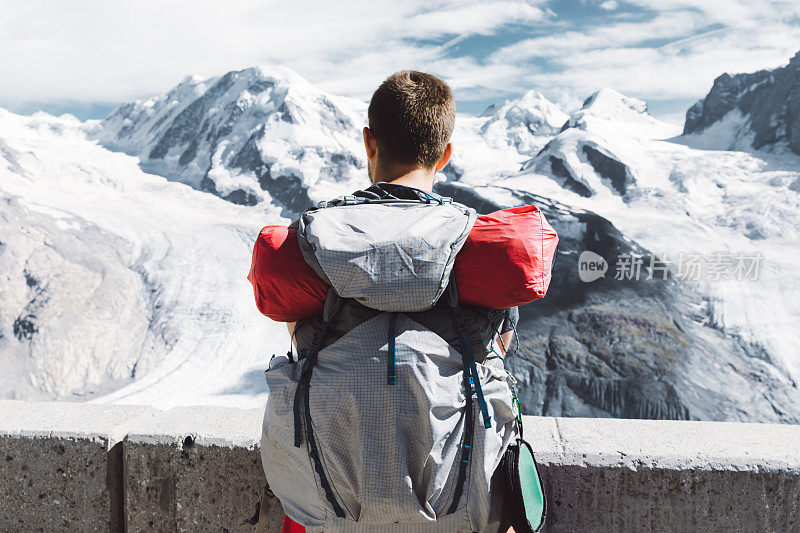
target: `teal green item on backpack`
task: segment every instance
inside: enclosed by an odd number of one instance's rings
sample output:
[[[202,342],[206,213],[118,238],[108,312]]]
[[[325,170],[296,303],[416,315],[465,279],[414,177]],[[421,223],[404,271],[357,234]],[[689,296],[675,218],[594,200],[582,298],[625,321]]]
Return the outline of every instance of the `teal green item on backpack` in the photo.
[[[518,439],[509,446],[500,463],[496,472],[503,487],[504,492],[503,503],[503,527],[512,526],[516,533],[534,533],[540,531],[545,522],[547,509],[545,494],[538,467],[531,446],[523,439],[521,415],[518,420],[520,430]]]
[[[530,528],[534,531],[538,531],[543,524],[545,516],[546,508],[545,495],[543,489],[536,462],[531,448],[528,443],[524,441],[519,441],[519,473],[525,516]]]

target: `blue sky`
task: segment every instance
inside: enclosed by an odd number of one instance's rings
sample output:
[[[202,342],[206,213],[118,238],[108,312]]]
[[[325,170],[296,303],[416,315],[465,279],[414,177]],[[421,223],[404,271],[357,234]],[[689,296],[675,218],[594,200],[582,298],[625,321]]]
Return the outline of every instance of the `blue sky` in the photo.
[[[259,64],[286,64],[326,91],[367,99],[386,74],[406,67],[431,72],[445,78],[455,90],[459,112],[478,113],[492,103],[536,89],[569,111],[595,90],[605,86],[647,101],[652,114],[679,124],[688,106],[707,92],[716,76],[724,72],[746,72],[783,65],[800,47],[800,6],[797,1],[693,0],[502,0],[483,2],[444,0],[411,1],[359,0],[332,2],[231,0],[224,2],[205,0],[163,2],[159,0],[61,2],[57,0],[0,1],[0,106],[25,114],[40,109],[55,113],[70,112],[83,119],[102,117],[118,103],[165,92],[188,74],[211,76]]]

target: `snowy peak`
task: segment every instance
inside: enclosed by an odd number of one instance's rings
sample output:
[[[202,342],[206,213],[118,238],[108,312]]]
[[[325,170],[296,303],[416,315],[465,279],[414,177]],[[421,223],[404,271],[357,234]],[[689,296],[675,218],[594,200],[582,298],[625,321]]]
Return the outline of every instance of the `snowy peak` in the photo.
[[[647,104],[642,100],[635,98],[626,96],[610,88],[603,88],[594,93],[583,102],[582,109],[586,112],[590,112],[597,116],[602,116],[606,118],[615,118],[630,115],[631,111],[639,115],[647,114]]]
[[[103,121],[104,130],[101,138],[111,147],[124,149],[132,146],[133,138],[146,132],[156,135],[158,122],[164,122],[170,115],[174,116],[180,113],[188,103],[201,96],[207,88],[207,83],[214,80],[205,80],[197,76],[188,76],[175,87],[164,95],[150,98],[146,100],[122,104]]]
[[[633,188],[641,184],[636,163],[649,159],[642,149],[642,144],[645,140],[671,137],[679,133],[676,127],[659,121],[647,113],[647,104],[642,100],[624,95],[614,90],[605,88],[594,93],[584,101],[582,107],[571,115],[556,136],[522,166],[522,172],[548,175],[563,188],[585,198],[615,198],[628,201]]]
[[[557,133],[569,116],[537,91],[531,90],[519,98],[505,101],[499,104],[493,104],[477,117],[477,127],[474,131],[480,144],[487,144],[493,148],[509,152],[508,158],[516,159],[515,155],[526,158],[539,151],[553,134]]]
[[[707,145],[714,140],[719,148],[759,149],[764,148],[787,148],[800,155],[800,51],[785,66],[770,70],[763,70],[753,73],[732,75],[725,73],[716,78],[707,96],[696,103],[687,111],[684,131],[685,135],[694,134],[700,137],[708,137],[703,144]]]
[[[122,105],[101,123],[95,134],[105,147],[139,156],[144,169],[213,193],[235,203],[250,205],[274,202],[291,214],[328,195],[330,182],[357,181],[363,177],[358,126],[364,121],[365,104],[361,101],[329,95],[320,91],[296,73],[285,67],[257,67],[232,72],[207,80],[197,77],[188,77],[165,95]]]
[[[557,105],[547,99],[539,92],[531,89],[518,99],[507,100],[501,104],[494,104],[486,109],[480,116],[490,117],[483,130],[490,128],[492,124],[502,121],[507,128],[522,128],[533,134],[554,134],[564,123],[569,117]]]
[[[676,135],[680,132],[672,125],[665,123],[648,114],[647,104],[642,100],[624,95],[612,89],[604,88],[594,93],[584,101],[583,106],[577,111],[572,114],[564,125],[562,131],[571,128],[577,128],[604,135],[622,134],[629,137],[654,138],[664,138]]]

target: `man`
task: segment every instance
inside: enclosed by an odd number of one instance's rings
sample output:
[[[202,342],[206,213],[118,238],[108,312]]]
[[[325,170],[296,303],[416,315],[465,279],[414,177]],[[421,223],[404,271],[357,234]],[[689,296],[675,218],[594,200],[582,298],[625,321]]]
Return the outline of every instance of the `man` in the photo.
[[[368,110],[369,126],[363,128],[362,133],[367,159],[368,176],[373,186],[357,192],[352,195],[374,199],[417,199],[432,192],[437,173],[445,167],[452,155],[452,144],[450,140],[455,125],[455,103],[451,90],[444,81],[430,74],[408,70],[397,72],[386,79],[373,94]],[[503,324],[497,342],[499,352],[503,354],[511,343],[518,318],[517,307],[505,311]],[[294,330],[294,323],[288,323],[290,336]]]
[[[400,71],[387,78],[374,93],[368,109],[369,126],[363,129],[363,139],[368,161],[368,175],[372,185],[365,189],[354,192],[353,196],[370,200],[428,200],[441,198],[433,192],[435,176],[448,162],[452,154],[451,138],[455,121],[455,104],[451,90],[444,81],[432,75],[415,71]],[[514,328],[518,315],[516,308],[509,310],[491,310],[480,308],[470,308],[470,324],[479,324],[473,334],[487,340],[484,349],[496,339],[496,356],[485,352],[474,355],[479,363],[490,364],[490,359],[499,360],[491,364],[502,366],[501,358],[512,341]],[[281,460],[261,452],[265,467],[280,468],[272,462]],[[303,530],[287,517],[284,521],[284,532]],[[337,492],[326,489],[327,496],[335,503]],[[325,329],[329,331],[326,321],[316,317],[309,321],[323,322]],[[320,342],[307,340],[303,352],[307,353],[309,345]],[[294,339],[295,322],[287,325]],[[498,496],[494,495],[492,501],[494,506],[499,507]],[[452,326],[450,311],[445,315]],[[262,500],[262,510],[267,508],[266,501]],[[443,299],[437,306],[444,307]],[[309,340],[311,332],[304,335]],[[478,485],[470,490],[480,490]],[[260,520],[260,528],[266,522]]]

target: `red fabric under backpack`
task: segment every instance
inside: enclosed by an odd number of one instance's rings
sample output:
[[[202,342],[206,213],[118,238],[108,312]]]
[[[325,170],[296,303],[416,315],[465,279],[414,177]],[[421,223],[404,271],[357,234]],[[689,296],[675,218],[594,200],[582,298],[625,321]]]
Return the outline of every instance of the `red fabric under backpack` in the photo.
[[[295,522],[285,515],[283,520],[281,533],[305,533],[305,527]]]
[[[506,209],[478,217],[467,240],[457,256],[454,267],[460,299],[464,303],[494,309],[503,309],[525,304],[543,297],[549,285],[552,265],[558,241],[557,235],[536,206],[531,205]],[[319,313],[323,308],[328,287],[304,260],[297,239],[297,228],[283,226],[266,226],[261,231],[254,246],[251,267],[248,278],[253,286],[257,308],[266,316],[278,322],[293,322]]]

